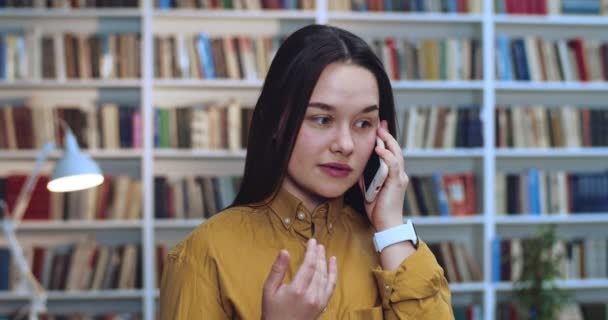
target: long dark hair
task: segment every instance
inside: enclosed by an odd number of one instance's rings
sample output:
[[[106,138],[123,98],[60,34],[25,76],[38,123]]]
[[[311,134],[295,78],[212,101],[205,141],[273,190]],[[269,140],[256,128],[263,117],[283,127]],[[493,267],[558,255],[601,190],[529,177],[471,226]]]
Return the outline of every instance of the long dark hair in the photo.
[[[394,136],[395,130],[395,109],[391,85],[382,63],[363,39],[349,32],[339,28],[325,25],[309,25],[298,30],[289,36],[279,48],[269,68],[262,90],[255,107],[248,137],[248,144],[244,174],[240,189],[232,206],[241,205],[254,205],[274,196],[279,189],[287,171],[288,163],[312,93],[320,74],[329,64],[337,62],[348,62],[365,68],[374,74],[379,90],[379,118],[388,121],[389,130]],[[363,199],[357,183],[345,193],[345,203],[363,213]]]

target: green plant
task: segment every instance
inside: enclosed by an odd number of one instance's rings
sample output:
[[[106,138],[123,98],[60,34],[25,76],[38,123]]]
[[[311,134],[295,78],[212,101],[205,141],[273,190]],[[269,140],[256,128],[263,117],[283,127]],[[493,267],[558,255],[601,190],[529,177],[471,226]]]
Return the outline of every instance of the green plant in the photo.
[[[561,277],[559,266],[561,262],[565,257],[563,252],[556,252],[554,249],[559,240],[556,235],[554,226],[550,226],[539,229],[536,236],[522,241],[523,252],[521,257],[518,257],[523,264],[520,277],[513,282],[514,290],[520,310],[525,313],[524,318],[536,320],[550,320],[557,319],[560,309],[566,301],[568,297],[565,291],[559,288],[555,280]]]

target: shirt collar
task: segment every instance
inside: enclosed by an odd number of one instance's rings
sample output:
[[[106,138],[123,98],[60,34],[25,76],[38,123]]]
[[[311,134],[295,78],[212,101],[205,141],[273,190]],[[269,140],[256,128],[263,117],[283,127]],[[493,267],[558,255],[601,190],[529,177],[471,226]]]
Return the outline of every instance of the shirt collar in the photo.
[[[268,200],[268,205],[274,214],[280,219],[283,226],[287,229],[291,229],[297,219],[302,220],[303,214],[305,220],[310,221],[314,219],[315,223],[322,221],[327,229],[328,233],[333,233],[335,223],[343,207],[343,196],[332,199],[319,205],[311,212],[304,206],[301,200],[283,188],[280,188],[272,199]]]

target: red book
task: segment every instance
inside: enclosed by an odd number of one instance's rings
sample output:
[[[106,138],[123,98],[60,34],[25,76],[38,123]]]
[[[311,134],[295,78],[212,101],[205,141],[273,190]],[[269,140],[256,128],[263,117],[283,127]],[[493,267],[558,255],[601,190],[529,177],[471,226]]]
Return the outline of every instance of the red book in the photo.
[[[107,219],[107,212],[109,205],[112,200],[112,178],[109,176],[104,176],[104,180],[103,184],[98,187],[99,192],[98,194],[98,198],[96,214],[96,219],[103,220]]]
[[[392,74],[392,79],[395,80],[400,80],[399,67],[396,47],[394,38],[388,37],[390,38],[386,38],[385,42],[387,47],[389,51],[390,59],[390,70]]]
[[[536,0],[537,2],[537,12],[542,15],[546,15],[548,14],[547,5],[547,0]]]
[[[465,189],[465,195],[468,211],[467,209],[467,213],[472,215],[477,213],[477,202],[476,191],[477,193],[475,178],[471,172],[463,174]]]
[[[443,183],[445,187],[451,214],[454,216],[464,216],[470,214],[466,196],[465,180],[463,175],[459,174],[444,174],[442,177]]]
[[[32,269],[32,273],[37,280],[41,283],[42,283],[42,277],[43,273],[45,256],[46,252],[46,248],[37,246],[34,246],[33,250]]]
[[[48,220],[50,217],[50,192],[46,187],[49,180],[47,176],[40,176],[34,188],[33,187],[31,198],[25,210],[23,217],[24,220]],[[22,175],[11,175],[6,177],[5,183],[6,201],[12,215],[16,204],[19,194],[24,186],[28,176]]]
[[[460,13],[467,13],[468,11],[467,0],[457,0],[457,12]]]
[[[581,81],[589,81],[589,73],[585,55],[584,51],[583,40],[580,38],[574,38],[576,39],[568,40],[568,44],[571,50],[574,50],[577,66],[579,72],[579,76]]]

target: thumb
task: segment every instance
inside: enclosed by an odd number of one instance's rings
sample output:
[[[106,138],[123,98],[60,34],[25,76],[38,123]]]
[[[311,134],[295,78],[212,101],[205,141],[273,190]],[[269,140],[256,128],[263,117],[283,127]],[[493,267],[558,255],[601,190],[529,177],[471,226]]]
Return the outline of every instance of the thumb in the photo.
[[[278,288],[282,285],[286,272],[289,261],[289,255],[288,251],[284,249],[280,251],[271,268],[271,270],[267,278],[264,286],[264,290],[268,293],[272,293],[276,292]]]

